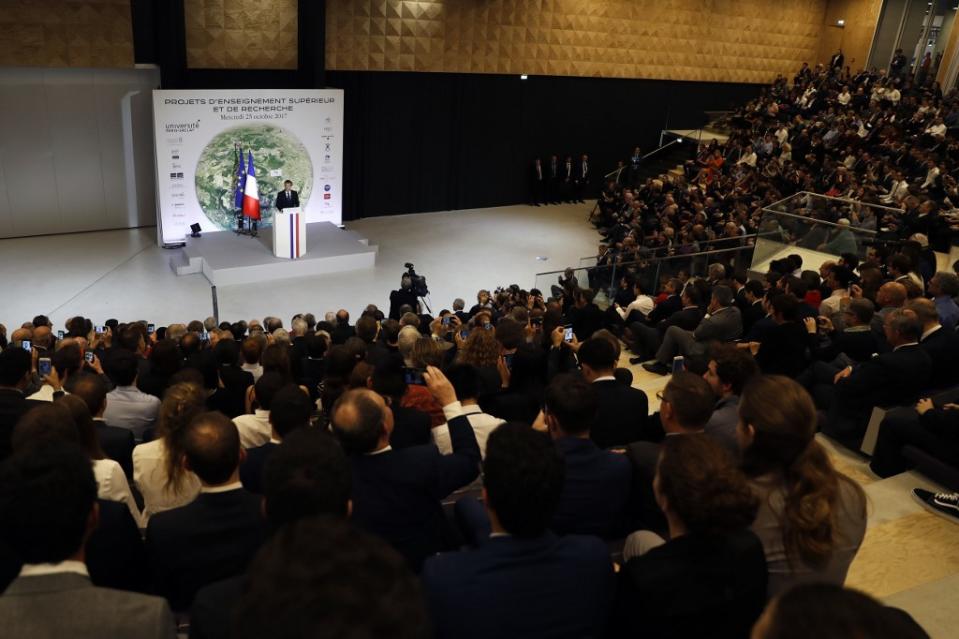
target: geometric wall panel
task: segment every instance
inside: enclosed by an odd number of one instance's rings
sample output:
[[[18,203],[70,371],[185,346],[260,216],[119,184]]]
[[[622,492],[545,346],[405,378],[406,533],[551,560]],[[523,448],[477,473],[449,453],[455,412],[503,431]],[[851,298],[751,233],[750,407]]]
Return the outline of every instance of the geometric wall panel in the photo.
[[[79,67],[133,67],[134,61],[131,14],[129,0],[0,0],[0,66]]]
[[[497,73],[760,83],[771,82],[778,73],[793,73],[803,61],[815,61],[827,0],[786,1],[758,0],[334,0],[327,3],[326,63],[329,70],[372,70]]]
[[[188,67],[196,69],[296,69],[298,63],[297,0],[185,0],[185,23]],[[335,0],[327,4],[336,4]]]

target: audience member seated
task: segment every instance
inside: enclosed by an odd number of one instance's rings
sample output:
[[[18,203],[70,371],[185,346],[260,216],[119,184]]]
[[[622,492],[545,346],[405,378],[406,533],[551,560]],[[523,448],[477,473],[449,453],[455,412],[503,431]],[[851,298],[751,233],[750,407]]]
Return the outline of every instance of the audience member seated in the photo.
[[[213,348],[213,355],[215,359],[217,372],[217,388],[213,395],[208,399],[208,406],[215,410],[219,410],[233,419],[245,413],[245,402],[247,391],[255,382],[253,374],[243,369],[239,364],[240,358],[239,349],[231,334],[231,339],[220,339]]]
[[[743,453],[743,467],[760,502],[759,511],[753,529],[762,541],[769,571],[769,596],[775,596],[798,583],[820,581],[841,585],[845,580],[848,569],[862,542],[866,525],[866,502],[864,493],[856,482],[835,470],[826,452],[815,439],[817,420],[815,408],[810,397],[798,383],[782,376],[762,376],[754,379],[745,386],[740,402],[740,424],[738,432]]]
[[[351,472],[347,458],[337,441],[327,433],[314,428],[297,428],[280,443],[267,462],[264,471],[263,511],[269,528],[275,532],[300,520],[322,515],[339,518],[346,518],[350,513]],[[243,574],[206,586],[197,592],[190,614],[190,639],[229,639],[232,635],[232,617],[239,604],[248,581],[247,575]]]
[[[686,331],[694,331],[703,319],[703,313],[699,303],[699,293],[693,286],[682,287],[680,280],[671,280],[667,285],[667,290],[671,290],[675,287],[682,291],[681,295],[669,295],[647,318],[648,323],[656,318],[656,312],[663,308],[665,316],[657,320],[655,324],[649,325],[638,322],[631,324],[625,340],[631,341],[631,348],[638,356],[630,359],[630,364],[638,364],[653,357],[661,346],[665,332],[673,326]],[[675,309],[665,314],[666,308]]]
[[[262,475],[268,461],[283,440],[296,429],[309,427],[312,408],[309,396],[296,384],[287,384],[274,394],[269,415],[271,430],[271,440],[260,446],[247,449],[245,459],[240,468],[240,478],[244,488],[250,492],[258,494],[262,493]]]
[[[884,318],[884,334],[893,350],[855,366],[848,366],[837,373],[824,432],[851,447],[858,448],[864,434],[873,406],[906,406],[916,401],[924,390],[930,388],[932,381],[932,363],[929,356],[918,344],[923,330],[915,312],[903,309],[894,309]]]
[[[102,417],[110,426],[131,429],[137,442],[142,442],[146,431],[153,430],[161,400],[152,395],[142,392],[137,386],[138,359],[134,353],[121,348],[111,348],[104,362],[104,371],[115,388],[107,394],[107,405]]]
[[[504,421],[498,418],[483,412],[478,402],[481,388],[481,378],[477,368],[469,364],[454,364],[446,369],[444,373],[452,385],[461,407],[461,414],[466,415],[473,430],[480,452],[481,458],[485,458],[486,443],[490,433]],[[448,423],[432,429],[431,434],[433,442],[441,454],[448,455],[453,452]],[[447,419],[451,419],[455,415],[447,415]]]
[[[765,332],[757,345],[749,344],[750,348],[758,348],[755,354],[756,361],[763,374],[777,374],[794,377],[807,368],[809,338],[806,330],[799,320],[799,301],[791,294],[786,293],[775,297],[770,304],[775,325]]]
[[[75,445],[53,443],[43,446],[30,446],[3,462],[0,471],[0,541],[24,562],[19,575],[0,597],[0,623],[5,637],[71,637],[76,638],[123,637],[151,639],[176,637],[176,628],[168,605],[160,598],[94,586],[85,563],[85,546],[98,525],[99,513],[96,482],[88,459]]]
[[[673,374],[660,396],[660,420],[667,437],[701,433],[712,415],[716,400],[709,383],[703,377],[683,371]],[[667,523],[655,500],[653,492],[653,481],[662,445],[650,442],[636,442],[626,447],[626,455],[633,465],[633,510],[640,526],[653,531],[664,531]]]
[[[700,358],[704,356],[707,344],[712,341],[727,342],[742,338],[742,322],[740,310],[733,305],[734,297],[731,289],[723,284],[713,288],[706,316],[692,332],[673,325],[666,330],[661,344],[656,354],[656,362],[643,365],[646,370],[663,375],[669,372],[674,357],[681,356],[692,358]]]
[[[390,444],[393,448],[398,449],[430,443],[431,419],[429,414],[416,408],[402,406],[402,401],[409,387],[405,378],[406,374],[398,359],[386,357],[374,368],[370,377],[366,380],[364,385],[379,393],[389,405],[393,414],[394,426],[390,439]]]
[[[648,399],[645,392],[618,381],[614,374],[617,365],[615,349],[608,340],[597,337],[586,340],[581,344],[577,353],[584,379],[591,384],[596,393],[598,408],[595,418],[591,420],[590,437],[601,449],[642,440],[652,441],[659,438],[648,418]]]
[[[382,540],[342,521],[309,517],[280,530],[257,556],[250,568],[250,584],[237,607],[233,638],[238,639],[299,639],[303,637],[388,637],[399,639],[429,639],[431,626],[421,587],[401,556]]]
[[[711,351],[711,358],[704,376],[714,394],[718,398],[711,415],[704,428],[705,432],[717,441],[738,460],[741,453],[736,433],[739,420],[738,408],[740,396],[744,387],[759,371],[754,359],[745,351],[730,345],[718,345]]]
[[[168,599],[174,611],[188,610],[197,591],[204,586],[242,572],[264,539],[265,528],[260,509],[260,499],[243,488],[239,480],[239,467],[245,456],[236,428],[226,415],[208,411],[195,417],[182,432],[183,464],[185,469],[196,474],[201,484],[200,495],[190,504],[156,514],[150,518],[145,537],[154,591]]]
[[[591,440],[591,428],[600,418],[601,393],[596,392],[597,384],[571,375],[560,375],[551,382],[546,391],[543,414],[545,425],[562,457],[565,467],[565,479],[562,492],[550,528],[558,534],[590,534],[608,538],[623,534],[626,509],[630,494],[632,473],[629,462],[621,454],[605,451]],[[582,348],[594,340],[588,340]]]
[[[272,402],[275,395],[289,380],[285,380],[281,373],[275,372],[268,372],[263,374],[253,387],[253,394],[256,406],[252,414],[246,414],[238,416],[233,419],[240,436],[241,445],[247,449],[264,445],[269,441],[272,430],[269,419]]]
[[[144,374],[137,376],[137,385],[138,389],[161,400],[166,389],[170,384],[171,378],[180,370],[182,363],[180,352],[177,343],[173,340],[168,338],[157,340],[152,346],[148,360],[148,365]]]
[[[869,468],[881,477],[889,477],[910,470],[914,465],[904,457],[904,449],[908,446],[913,446],[950,465],[959,467],[959,404],[954,403],[956,392],[945,393],[946,398],[924,398],[919,400],[914,409],[897,408],[888,412],[881,423]]]
[[[437,638],[540,637],[596,637],[602,635],[613,590],[613,573],[606,545],[594,537],[570,535],[561,538],[547,531],[562,495],[564,470],[559,453],[548,437],[524,424],[510,423],[498,427],[489,437],[484,470],[484,502],[493,533],[475,550],[440,554],[427,560],[422,573]]]
[[[457,489],[467,485],[478,476],[480,452],[467,416],[463,414],[451,384],[438,369],[431,367],[423,374],[429,390],[450,416],[448,423],[452,445],[452,455],[442,455],[432,444],[396,450],[390,446],[389,440],[393,425],[392,412],[381,397],[371,390],[355,389],[343,394],[332,409],[332,429],[351,458],[353,473],[353,518],[358,525],[386,539],[404,555],[414,569],[418,570],[426,558],[438,551],[454,547],[457,541],[442,511],[440,501]]]
[[[144,528],[153,514],[176,508],[192,502],[200,492],[200,481],[192,471],[185,469],[181,463],[184,453],[184,439],[186,427],[195,416],[203,412],[205,405],[205,395],[201,387],[190,383],[177,383],[166,390],[158,416],[156,439],[136,447],[133,451],[133,480],[144,501],[142,523]]]
[[[955,329],[959,320],[959,307],[955,300],[959,293],[959,276],[953,273],[945,272],[938,272],[929,282],[929,292],[932,297],[939,315],[940,322],[946,329]]]
[[[25,399],[24,391],[30,383],[31,373],[31,357],[30,353],[20,348],[11,347],[0,351],[0,462],[11,453],[11,438],[14,428],[22,415],[35,406],[41,405],[39,402]]]
[[[929,639],[929,635],[904,611],[884,605],[866,594],[832,584],[821,583],[801,585],[791,589],[771,602],[753,629],[752,639],[805,639],[809,637],[824,639]]]
[[[959,383],[959,336],[954,329],[942,325],[934,301],[924,298],[908,300],[904,307],[915,314],[921,324],[920,348],[928,355],[932,363],[931,377],[928,388],[947,389]]]
[[[767,569],[762,543],[749,528],[756,516],[759,502],[732,457],[708,435],[695,434],[683,437],[668,437],[663,444],[653,485],[656,500],[668,523],[668,541],[649,531],[634,532],[627,540],[613,619],[613,636],[663,638],[744,638],[766,605]]]
[[[71,393],[84,401],[93,418],[99,443],[106,456],[119,463],[127,477],[133,477],[133,453],[135,445],[135,438],[132,430],[109,425],[103,417],[107,403],[107,384],[101,376],[89,373],[75,375],[71,390]]]
[[[812,353],[815,359],[831,363],[838,368],[866,361],[879,351],[879,346],[871,329],[871,324],[874,313],[874,305],[868,298],[853,298],[841,313],[842,323],[837,326],[827,317],[822,316],[805,318],[804,322],[808,333],[817,336],[812,345]]]

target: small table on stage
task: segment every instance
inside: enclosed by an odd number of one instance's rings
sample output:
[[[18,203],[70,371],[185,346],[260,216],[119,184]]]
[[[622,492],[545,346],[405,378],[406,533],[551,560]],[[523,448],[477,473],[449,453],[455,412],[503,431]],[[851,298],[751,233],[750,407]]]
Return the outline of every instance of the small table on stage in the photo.
[[[273,229],[273,251],[275,256],[279,258],[295,259],[303,256],[307,252],[306,239],[306,215],[298,208],[287,208],[282,211],[278,211],[274,214]]]

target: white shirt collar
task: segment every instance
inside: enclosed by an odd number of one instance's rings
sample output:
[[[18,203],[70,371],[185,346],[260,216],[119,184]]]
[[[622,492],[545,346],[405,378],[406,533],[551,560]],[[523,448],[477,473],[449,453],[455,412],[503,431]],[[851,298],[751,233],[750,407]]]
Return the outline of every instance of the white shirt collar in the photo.
[[[78,574],[89,578],[89,574],[86,566],[83,562],[72,560],[66,560],[58,563],[48,564],[27,564],[23,565],[18,576],[23,577],[41,576],[54,574],[71,573]]]
[[[205,493],[212,494],[228,492],[234,490],[240,489],[243,487],[240,481],[235,482],[219,486],[212,487],[202,486],[200,490],[201,493]]]
[[[616,381],[616,380],[615,376],[610,375],[606,375],[595,379],[592,383],[595,383],[603,381]]]
[[[382,449],[375,451],[367,453],[365,453],[365,455],[370,456],[374,456],[382,454],[387,452],[392,451],[392,446],[388,445]]]
[[[902,348],[909,346],[918,346],[918,342],[909,342],[911,343],[902,344],[894,348],[893,351],[897,351]]]
[[[938,324],[933,327],[922,333],[920,341],[924,340],[929,336],[937,331],[942,328],[942,324]]]

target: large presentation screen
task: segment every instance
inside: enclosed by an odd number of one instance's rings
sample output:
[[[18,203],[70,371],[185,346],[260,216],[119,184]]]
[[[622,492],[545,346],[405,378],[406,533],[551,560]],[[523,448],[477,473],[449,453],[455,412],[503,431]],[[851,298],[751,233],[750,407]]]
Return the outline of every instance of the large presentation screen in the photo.
[[[161,245],[182,243],[192,224],[198,223],[204,232],[236,229],[236,215],[242,208],[243,192],[256,184],[260,205],[260,227],[272,224],[276,197],[289,179],[309,222],[327,221],[340,225],[342,217],[343,90],[232,90],[154,91],[154,125],[158,222],[158,241]],[[246,175],[256,176],[248,186]]]

